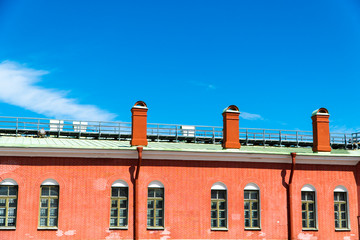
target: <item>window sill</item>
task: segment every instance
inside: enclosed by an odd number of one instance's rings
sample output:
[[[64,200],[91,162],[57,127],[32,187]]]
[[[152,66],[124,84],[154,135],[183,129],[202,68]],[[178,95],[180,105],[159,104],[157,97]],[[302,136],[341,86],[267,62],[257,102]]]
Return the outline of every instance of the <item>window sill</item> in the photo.
[[[245,228],[246,231],[261,231],[261,228],[257,227],[258,228]]]
[[[335,229],[335,232],[349,232],[352,230],[347,228],[345,229]]]
[[[303,228],[302,231],[318,231],[318,229],[316,228]]]
[[[58,230],[58,227],[38,227],[37,230]]]
[[[228,228],[211,228],[211,231],[228,231]]]
[[[166,228],[162,227],[147,227],[147,230],[163,230]]]
[[[16,230],[16,227],[0,227],[0,231],[3,230]]]
[[[128,230],[128,229],[127,225],[126,227],[109,227],[110,230]]]

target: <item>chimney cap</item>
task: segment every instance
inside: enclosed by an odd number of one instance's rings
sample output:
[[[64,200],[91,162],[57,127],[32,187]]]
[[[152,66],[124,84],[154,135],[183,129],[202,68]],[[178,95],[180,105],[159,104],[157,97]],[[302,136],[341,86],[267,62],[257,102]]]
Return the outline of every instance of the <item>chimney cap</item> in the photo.
[[[239,110],[237,106],[235,105],[230,105],[230,106],[224,109],[223,112],[223,113],[228,112],[239,112]]]
[[[319,115],[329,115],[329,113],[327,109],[325,108],[318,108],[320,109],[316,109],[316,110],[312,112],[312,116]]]
[[[146,108],[147,110],[147,106],[145,102],[143,101],[138,101],[134,104],[133,108]]]

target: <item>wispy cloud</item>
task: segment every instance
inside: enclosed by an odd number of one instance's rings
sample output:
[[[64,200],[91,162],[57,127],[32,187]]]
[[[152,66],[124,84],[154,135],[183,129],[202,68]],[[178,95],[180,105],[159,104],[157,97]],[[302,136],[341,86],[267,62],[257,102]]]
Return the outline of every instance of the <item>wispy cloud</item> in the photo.
[[[330,125],[330,132],[337,133],[351,133],[360,132],[360,127],[356,128],[350,128],[344,125]]]
[[[203,87],[208,89],[215,90],[216,88],[216,86],[212,84],[205,83],[196,81],[189,81],[189,83],[196,86]]]
[[[49,73],[47,71],[35,70],[11,61],[5,61],[0,64],[0,101],[20,107],[52,118],[65,119],[93,120],[106,121],[113,120],[116,115],[103,110],[93,105],[85,105],[78,103],[76,99],[68,98],[65,91],[44,88],[35,84],[39,83],[42,76]]]
[[[240,117],[247,120],[263,120],[263,117],[261,115],[257,114],[249,113],[245,112],[241,112]]]

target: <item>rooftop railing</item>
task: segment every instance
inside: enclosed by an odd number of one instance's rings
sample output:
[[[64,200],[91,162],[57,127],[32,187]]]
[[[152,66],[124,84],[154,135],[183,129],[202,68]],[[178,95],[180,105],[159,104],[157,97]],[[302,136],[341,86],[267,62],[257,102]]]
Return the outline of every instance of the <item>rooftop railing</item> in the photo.
[[[122,140],[129,140],[131,137],[131,122],[91,121],[65,120],[38,118],[0,117],[0,134],[7,134],[27,136],[28,135],[37,136],[40,134],[51,137],[74,137],[78,138],[83,137],[100,139],[103,138],[110,138]],[[152,141],[162,141],[206,143],[218,144],[222,142],[222,127],[214,126],[208,126],[169,124],[148,123],[147,134],[147,138]],[[311,131],[248,128],[247,128],[240,128],[239,138],[241,143],[247,145],[260,145],[283,146],[306,147],[312,146],[313,140]],[[330,142],[333,148],[358,148],[360,144],[360,133],[330,133]]]

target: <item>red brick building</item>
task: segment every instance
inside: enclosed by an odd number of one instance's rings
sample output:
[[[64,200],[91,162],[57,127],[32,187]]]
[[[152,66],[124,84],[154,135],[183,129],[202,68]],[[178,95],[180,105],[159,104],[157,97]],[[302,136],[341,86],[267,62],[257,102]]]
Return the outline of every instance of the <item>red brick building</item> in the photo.
[[[177,141],[149,141],[149,131],[146,120],[147,106],[141,102],[133,107],[131,141],[106,140],[83,138],[48,137],[42,138],[4,135],[0,137],[0,239],[262,239],[266,240],[285,239],[335,239],[359,239],[358,217],[359,211],[360,150],[331,149],[327,109],[320,109],[313,114],[314,143],[313,148],[299,147],[239,146],[239,112],[236,106],[231,106],[223,112],[224,124],[222,145],[214,144],[188,143]],[[197,135],[187,130],[186,137]]]

